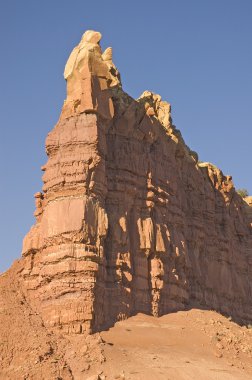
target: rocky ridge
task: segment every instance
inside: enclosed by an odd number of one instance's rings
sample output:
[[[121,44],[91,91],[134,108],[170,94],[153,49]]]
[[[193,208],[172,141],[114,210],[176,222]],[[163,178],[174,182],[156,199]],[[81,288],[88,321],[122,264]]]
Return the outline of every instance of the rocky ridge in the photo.
[[[251,203],[245,201],[236,193],[231,176],[226,176],[212,164],[199,162],[196,154],[187,147],[179,130],[173,125],[170,105],[158,95],[146,90],[137,101],[123,91],[120,75],[112,60],[112,49],[101,50],[100,44],[101,36],[99,32],[87,31],[72,52],[65,67],[64,76],[67,82],[67,96],[58,122],[46,139],[47,164],[42,167],[44,185],[42,191],[35,194],[36,208],[35,212],[36,222],[24,239],[22,257],[16,265],[15,279],[27,305],[36,313],[47,331],[62,335],[87,334],[103,330],[118,321],[140,312],[156,316],[194,307],[212,309],[231,316],[239,322],[249,324],[252,320],[252,244]],[[10,271],[0,278],[0,284],[10,275]]]

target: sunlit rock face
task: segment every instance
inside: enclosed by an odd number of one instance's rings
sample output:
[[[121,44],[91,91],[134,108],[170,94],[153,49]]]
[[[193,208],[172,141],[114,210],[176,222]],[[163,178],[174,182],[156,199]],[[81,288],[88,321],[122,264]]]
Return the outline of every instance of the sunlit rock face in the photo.
[[[162,100],[159,95],[146,91],[136,101],[122,90],[120,75],[112,60],[112,49],[108,48],[102,53],[100,45],[101,33],[88,30],[72,52],[66,64],[64,75],[67,82],[67,94],[58,123],[46,138],[47,164],[42,167],[44,184],[41,192],[35,194],[36,208],[36,223],[24,239],[22,258],[21,283],[27,299],[42,317],[45,325],[66,333],[90,333],[110,325],[137,312],[152,314],[156,316],[193,306],[215,309],[243,321],[252,320],[252,228],[247,205],[235,191],[231,178],[209,163],[198,163],[197,154],[186,146],[179,130],[172,124],[170,104]]]
[[[250,222],[251,228],[252,226],[252,196],[248,196],[244,198],[244,200],[247,204],[250,207],[246,207],[246,212]]]

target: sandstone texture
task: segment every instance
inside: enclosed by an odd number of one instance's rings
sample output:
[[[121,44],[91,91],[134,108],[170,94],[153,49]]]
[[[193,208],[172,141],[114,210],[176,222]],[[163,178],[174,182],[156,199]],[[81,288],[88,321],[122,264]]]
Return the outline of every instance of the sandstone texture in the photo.
[[[37,316],[32,323],[33,329],[38,322],[43,325],[45,337],[48,332],[70,339],[101,331],[119,321],[139,313],[158,316],[195,307],[215,310],[229,316],[240,323],[250,323],[252,319],[252,202],[249,196],[245,202],[235,191],[231,176],[225,176],[222,171],[210,163],[200,163],[196,153],[190,150],[184,141],[180,132],[172,123],[170,104],[162,100],[159,95],[146,90],[136,101],[123,91],[119,72],[113,63],[111,47],[102,52],[100,45],[101,33],[88,30],[72,52],[65,67],[64,76],[67,82],[67,94],[58,123],[48,135],[46,141],[47,162],[43,167],[43,190],[35,194],[36,208],[35,212],[36,222],[24,239],[22,257],[10,271],[0,277],[0,287],[12,277],[19,290],[14,303],[20,298],[25,300],[19,313],[27,306]],[[7,308],[6,297],[1,292],[0,301],[3,310]],[[61,375],[57,378],[78,378],[72,374]],[[58,371],[55,365],[49,370]],[[40,347],[35,350],[47,350]]]

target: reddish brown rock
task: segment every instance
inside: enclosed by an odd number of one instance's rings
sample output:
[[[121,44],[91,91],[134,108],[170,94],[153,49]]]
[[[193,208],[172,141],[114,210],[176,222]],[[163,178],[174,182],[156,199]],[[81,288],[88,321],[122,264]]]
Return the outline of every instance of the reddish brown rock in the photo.
[[[36,207],[36,223],[24,239],[22,257],[20,261],[19,282],[27,302],[41,317],[46,327],[65,334],[94,332],[138,312],[150,314],[156,316],[195,306],[213,309],[232,316],[239,321],[247,322],[252,320],[252,229],[246,205],[235,191],[231,176],[224,176],[220,170],[210,163],[198,163],[197,155],[186,146],[180,132],[172,123],[170,105],[162,100],[160,96],[146,90],[139,99],[134,100],[122,90],[119,73],[112,61],[112,51],[109,47],[103,54],[99,44],[101,33],[89,31],[84,34],[80,43],[72,52],[66,65],[64,76],[67,81],[67,97],[58,123],[49,134],[46,141],[47,163],[42,167],[44,184],[42,193],[35,193]]]

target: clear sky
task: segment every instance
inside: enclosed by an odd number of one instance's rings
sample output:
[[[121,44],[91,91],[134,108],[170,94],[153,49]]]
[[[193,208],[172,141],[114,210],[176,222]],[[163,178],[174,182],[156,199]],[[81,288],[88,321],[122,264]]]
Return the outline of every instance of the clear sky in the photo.
[[[1,74],[0,105],[0,124],[1,128],[0,151],[0,225],[1,237],[0,272],[6,270],[15,258],[20,257],[22,239],[33,223],[34,202],[33,194],[42,188],[40,167],[46,162],[44,147],[45,137],[57,121],[65,95],[65,83],[62,75],[67,58],[73,47],[78,43],[83,32],[88,29],[98,30],[103,34],[102,47],[113,46],[114,61],[121,73],[124,89],[134,97],[138,97],[144,90],[154,91],[171,103],[174,123],[181,131],[187,144],[199,153],[200,160],[212,162],[221,168],[225,174],[232,174],[236,188],[245,188],[252,194],[251,156],[252,136],[251,120],[252,100],[252,0],[172,0],[155,1],[129,0],[125,1],[45,0],[0,0],[0,70]]]

